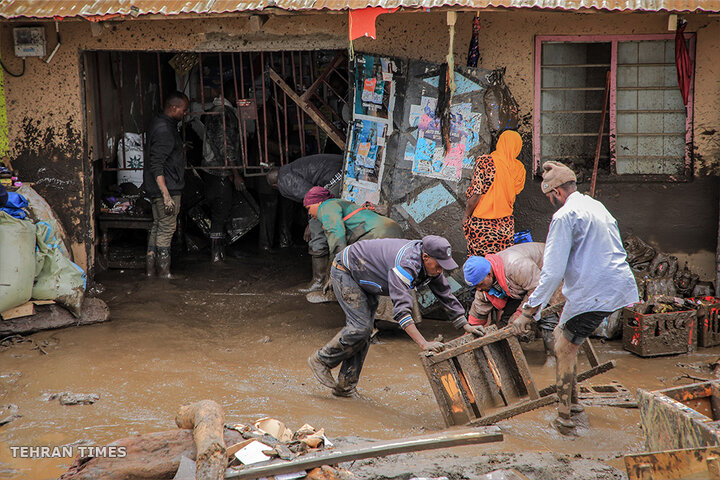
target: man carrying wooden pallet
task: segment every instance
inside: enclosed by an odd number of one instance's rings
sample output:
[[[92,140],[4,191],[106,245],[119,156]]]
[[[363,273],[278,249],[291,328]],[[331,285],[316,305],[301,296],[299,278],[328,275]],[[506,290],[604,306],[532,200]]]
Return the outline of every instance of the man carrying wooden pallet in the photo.
[[[452,293],[449,285],[443,274],[443,270],[451,270],[458,267],[451,255],[451,247],[446,238],[430,235],[420,240],[388,239],[361,240],[343,249],[334,259],[331,271],[331,278],[335,295],[346,316],[346,325],[329,343],[309,357],[308,363],[317,380],[323,385],[331,389],[335,396],[350,396],[354,393],[369,345],[379,296],[391,296],[394,318],[410,337],[424,350],[440,351],[443,347],[442,343],[426,340],[416,327],[411,314],[413,303],[411,289],[427,285],[443,307],[455,327],[481,336],[484,332],[482,327],[470,325],[466,320],[464,308]],[[332,375],[331,370],[342,363],[337,380]]]
[[[512,328],[517,335],[525,332],[540,309],[548,303],[559,284],[564,281],[562,292],[567,299],[555,333],[555,351],[557,359],[556,379],[559,398],[558,416],[551,424],[564,435],[576,433],[572,414],[581,412],[582,408],[577,401],[576,358],[579,348],[607,316],[615,310],[639,301],[636,283],[627,261],[616,220],[599,201],[577,191],[575,172],[561,163],[550,161],[543,165],[542,191],[557,210],[552,219],[547,238],[539,284],[523,307],[522,313],[513,321]]]

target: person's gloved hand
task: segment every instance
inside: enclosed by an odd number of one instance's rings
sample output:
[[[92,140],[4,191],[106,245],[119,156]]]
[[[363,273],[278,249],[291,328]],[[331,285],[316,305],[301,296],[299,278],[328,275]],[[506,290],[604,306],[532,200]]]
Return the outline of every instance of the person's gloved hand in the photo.
[[[236,191],[244,191],[246,188],[245,182],[238,172],[236,171],[237,172],[233,172],[232,177],[233,184]]]
[[[484,336],[486,332],[485,331],[485,330],[482,326],[478,325],[472,325],[468,323],[463,326],[463,330],[467,333],[473,334],[477,336]]]
[[[324,285],[323,286],[322,292],[324,295],[328,293],[328,291],[331,291],[332,289],[332,284],[331,279],[328,279]]]
[[[170,215],[174,214],[176,206],[176,205],[171,196],[169,195],[164,195],[163,198],[164,207],[164,211],[166,215]]]
[[[517,316],[510,325],[512,333],[515,335],[521,335],[525,333],[529,330],[530,325],[534,320],[530,317],[524,314],[520,314],[522,315]]]
[[[305,230],[303,236],[304,241],[309,243],[309,242],[311,239],[311,235],[310,226],[308,225]]]
[[[442,351],[444,348],[444,344],[440,342],[436,341],[429,341],[431,342],[426,342],[423,347],[423,350],[428,351],[430,351],[434,353],[438,353]]]

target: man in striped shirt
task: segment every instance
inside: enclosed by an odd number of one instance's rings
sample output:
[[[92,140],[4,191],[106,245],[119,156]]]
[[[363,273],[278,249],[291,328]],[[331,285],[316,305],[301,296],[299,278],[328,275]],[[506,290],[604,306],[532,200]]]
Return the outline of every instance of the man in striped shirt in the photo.
[[[335,295],[346,315],[346,326],[326,345],[307,359],[311,369],[320,383],[331,389],[336,396],[349,396],[353,394],[367,353],[379,296],[389,296],[393,304],[393,317],[411,338],[424,350],[440,351],[443,347],[440,342],[427,341],[418,330],[411,315],[413,300],[410,290],[427,285],[437,298],[456,328],[480,335],[484,333],[482,327],[470,325],[466,320],[464,308],[451,292],[451,288],[442,273],[458,267],[451,255],[451,246],[444,237],[429,235],[420,240],[378,239],[359,241],[345,248],[335,257],[331,271],[331,278]],[[337,380],[333,378],[331,370],[342,363]]]

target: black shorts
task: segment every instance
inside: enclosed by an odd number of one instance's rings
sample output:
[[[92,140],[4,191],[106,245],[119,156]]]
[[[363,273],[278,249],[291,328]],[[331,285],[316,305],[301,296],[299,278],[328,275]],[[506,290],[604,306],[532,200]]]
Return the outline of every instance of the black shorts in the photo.
[[[576,345],[580,345],[593,333],[606,317],[613,312],[592,311],[583,313],[569,319],[562,327],[563,334],[568,341]]]

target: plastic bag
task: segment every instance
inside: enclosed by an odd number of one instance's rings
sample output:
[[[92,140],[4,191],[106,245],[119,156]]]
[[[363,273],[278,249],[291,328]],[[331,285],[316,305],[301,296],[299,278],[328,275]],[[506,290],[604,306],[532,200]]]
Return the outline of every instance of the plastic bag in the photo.
[[[32,292],[34,273],[35,227],[32,222],[17,219],[4,212],[0,212],[0,312],[13,308],[30,300]]]
[[[80,267],[64,256],[60,249],[60,243],[55,237],[50,225],[45,222],[38,222],[36,226],[37,243],[35,271],[36,271],[35,283],[32,289],[32,298],[40,300],[53,300],[67,309],[75,316],[79,317],[86,286],[86,274]]]

